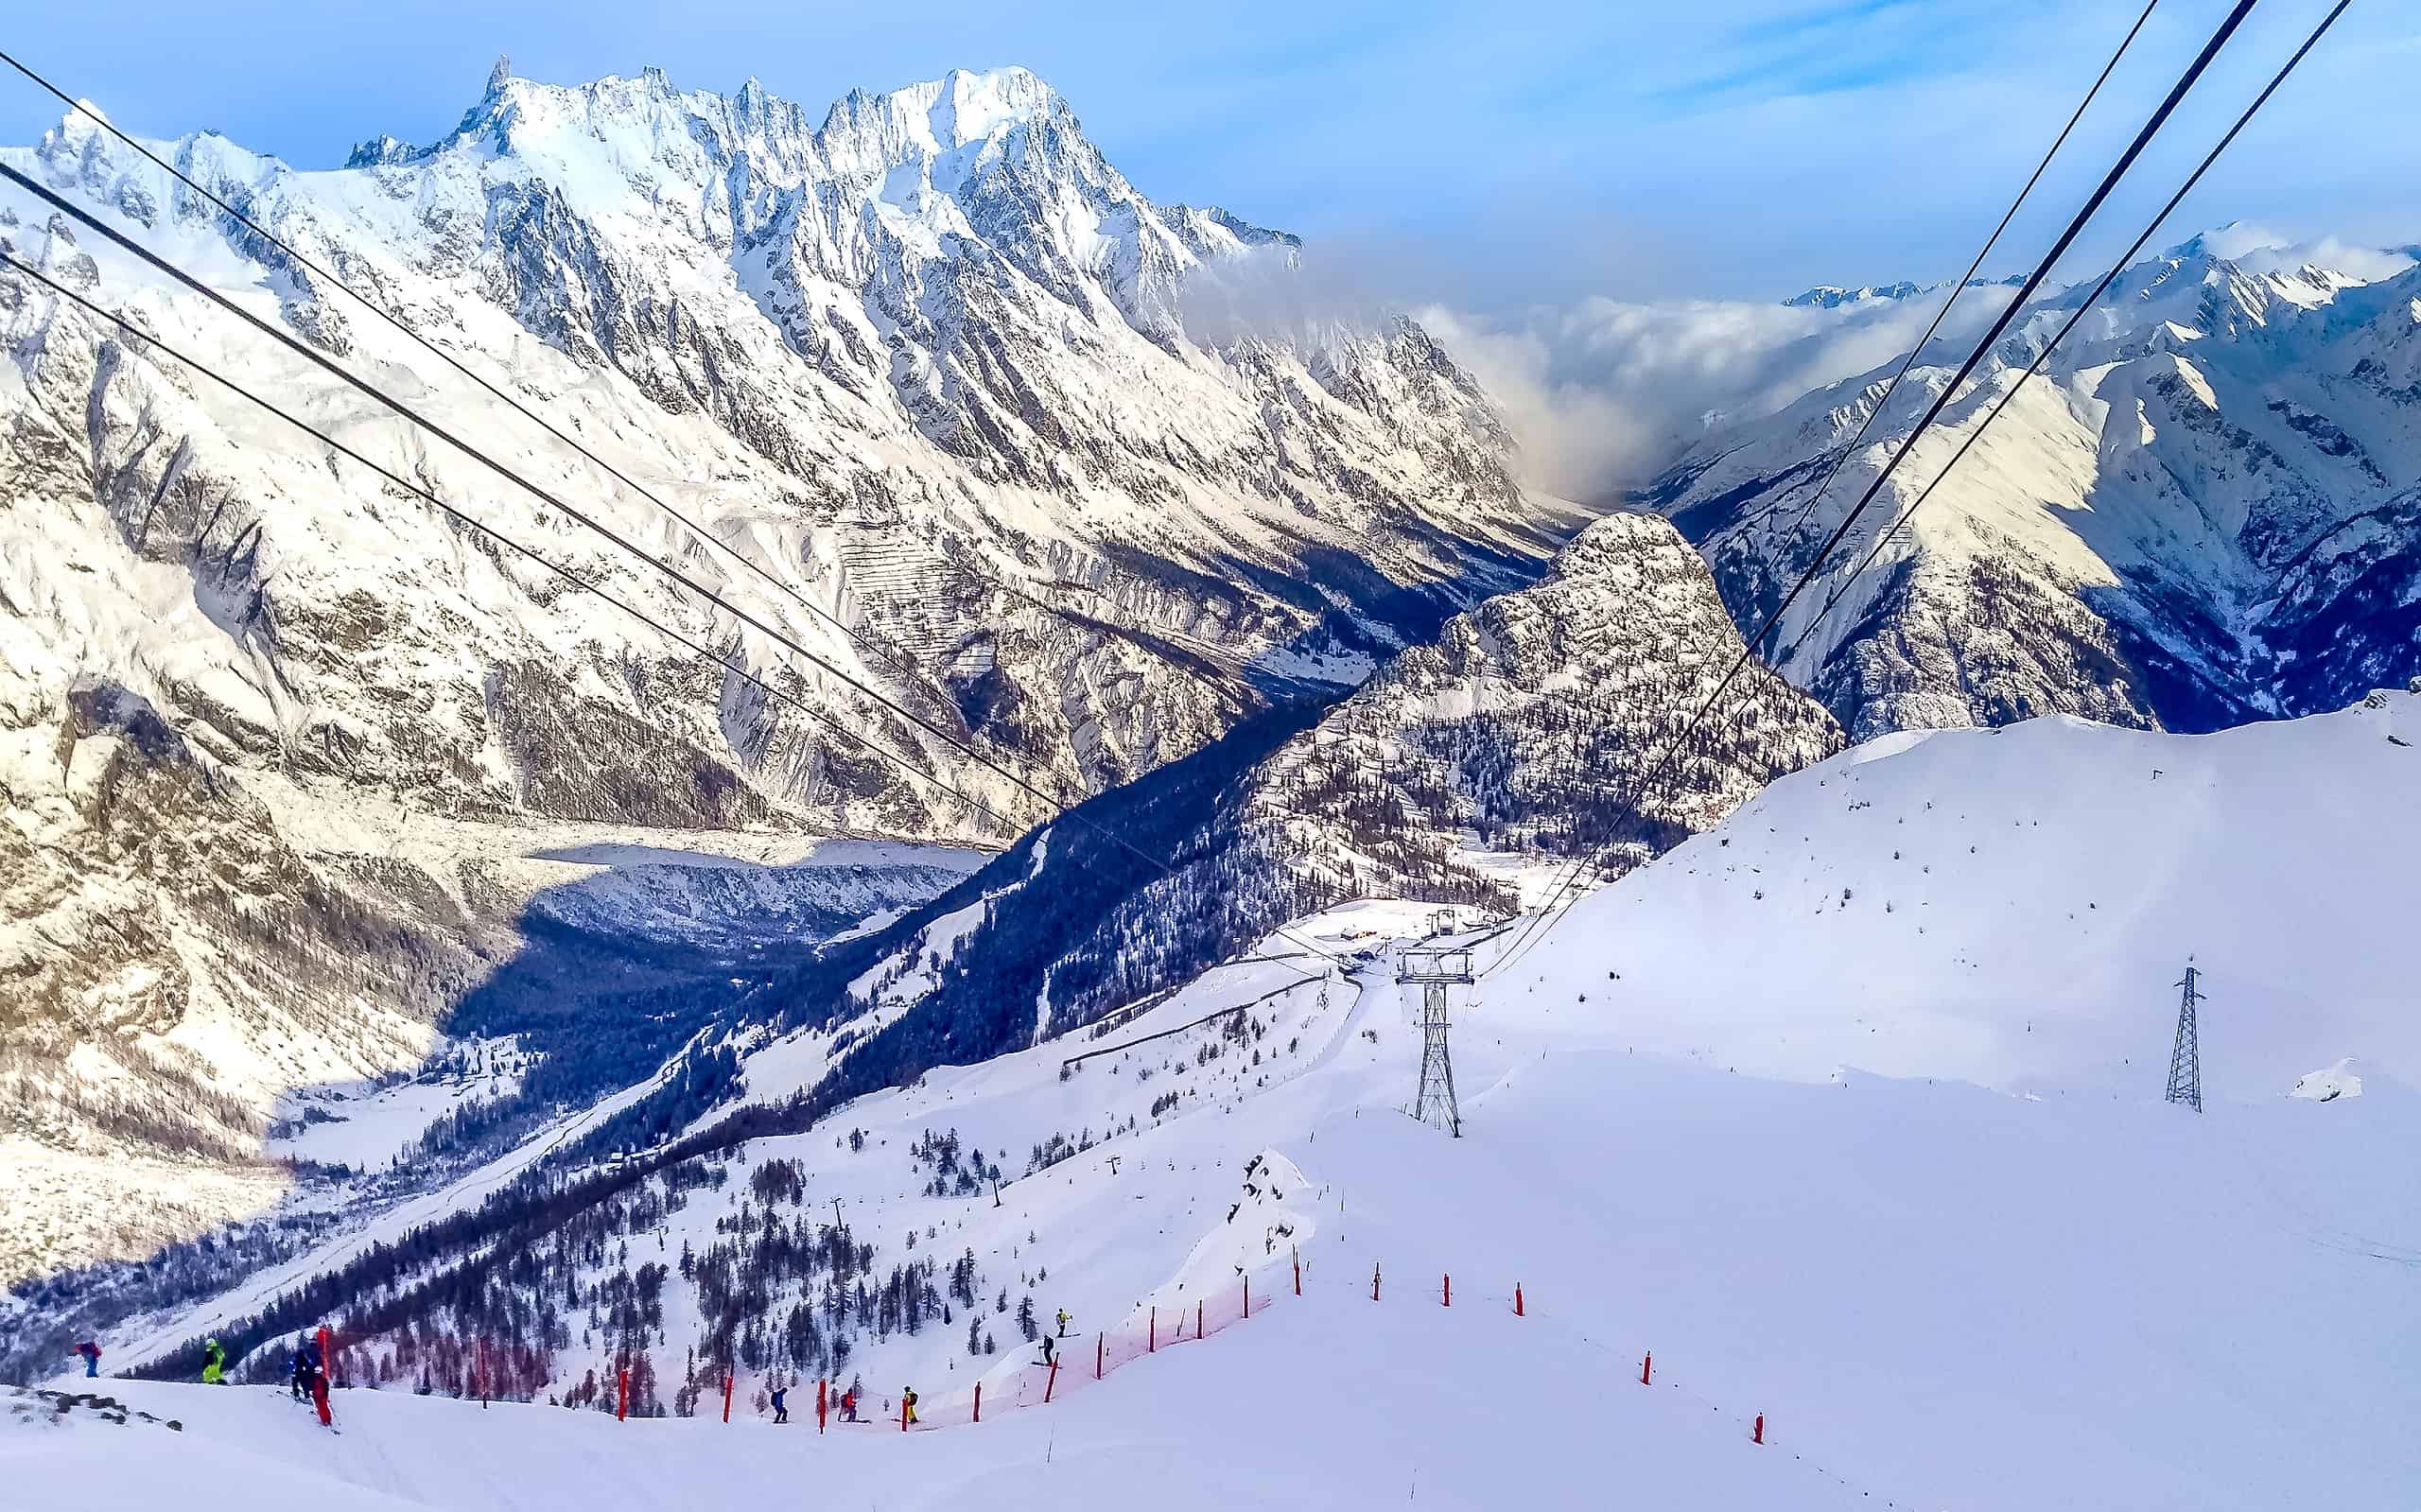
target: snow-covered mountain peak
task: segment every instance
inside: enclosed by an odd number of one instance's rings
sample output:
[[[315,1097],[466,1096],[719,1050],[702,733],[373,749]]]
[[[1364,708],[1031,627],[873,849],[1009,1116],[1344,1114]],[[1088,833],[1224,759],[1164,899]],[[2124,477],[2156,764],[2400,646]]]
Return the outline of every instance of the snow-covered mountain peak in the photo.
[[[902,113],[921,107],[923,120],[936,149],[947,150],[991,139],[1015,126],[1031,123],[1047,115],[1062,115],[1071,130],[1077,126],[1063,98],[1048,84],[1026,68],[1012,66],[982,73],[955,68],[939,79],[912,84],[880,98]]]
[[[176,1051],[123,1062],[127,1102],[166,1087],[187,1034],[222,1034],[264,1070],[161,1091],[159,1106],[227,1114],[208,1149],[237,1160],[270,1091],[405,1064],[459,989],[444,970],[368,994],[291,956],[357,957],[360,918],[402,959],[456,961],[489,919],[456,906],[451,860],[389,864],[387,839],[328,838],[322,817],[380,805],[397,827],[564,822],[1001,839],[1047,815],[1036,794],[1099,791],[1199,750],[1294,680],[1344,681],[1485,594],[1527,582],[1577,517],[1521,489],[1508,435],[1477,386],[1411,322],[1230,340],[1187,324],[1179,294],[1206,265],[1290,273],[1294,241],[1212,208],[1158,207],[1101,155],[1050,87],[1023,70],[955,75],[810,113],[761,87],[685,92],[660,70],[566,86],[517,78],[507,64],[436,143],[374,137],[342,168],[300,170],[205,131],[146,145],[269,233],[397,312],[494,390],[482,391],[80,113],[1,159],[631,539],[667,555],[773,634],[747,633],[508,486],[21,189],[0,188],[0,247],[303,412],[333,416],[346,446],[594,581],[684,638],[666,638],[479,545],[367,469],[314,452],[294,432],[46,288],[0,276],[0,428],[10,436],[0,510],[0,786],[50,794],[78,671],[124,686],[213,765],[209,778],[84,740],[80,766],[136,799],[45,810],[29,887],[0,971],[46,1010],[42,1044],[10,1034],[0,1051],[46,1068],[121,1062],[95,1007],[144,982],[151,1034]],[[159,843],[259,860],[223,873],[111,867]],[[183,1231],[190,1213],[131,1194],[119,1240],[139,1246]],[[0,1109],[30,1126],[73,1127],[42,1092]],[[595,449],[609,474],[498,400],[505,393]],[[859,732],[930,778],[908,778],[850,739]],[[131,1150],[62,1152],[94,1171]],[[327,1032],[309,1041],[284,1029],[289,1010]],[[45,940],[120,941],[62,955]]]
[[[1783,301],[1784,307],[1830,309],[1882,300],[1896,300],[1909,297],[1921,291],[1921,286],[1906,280],[1884,286],[1864,286],[1855,288],[1825,285],[1817,286]]]
[[[1922,284],[1905,279],[1883,285],[1868,285],[1852,288],[1827,285],[1816,286],[1783,301],[1784,307],[1830,311],[1876,304],[1894,303],[1939,292],[1950,287],[1948,280]],[[1968,280],[1963,287],[1969,288],[2010,287],[2023,283],[2023,274],[1996,279],[1980,277]]]
[[[2411,594],[2412,524],[2421,506],[2421,273],[2404,254],[2329,240],[2290,245],[2256,228],[2227,227],[2189,238],[2126,268],[2038,376],[2011,395],[2018,376],[2093,289],[2081,285],[2047,296],[2028,311],[1892,479],[1818,593],[1802,597],[1768,651],[1861,736],[1905,725],[1994,723],[2046,711],[2201,730],[2265,714],[2330,708],[2421,666],[2421,649],[2400,617]],[[1715,432],[1644,495],[1701,546],[1737,617],[1762,618],[1946,382],[1966,339],[1931,345],[1819,502],[1809,498],[1834,453],[1862,432],[1896,361],[1807,394],[1778,411]],[[1950,456],[2007,396],[2007,413],[1953,472]],[[1894,526],[1938,475],[1947,478],[1923,513]]]

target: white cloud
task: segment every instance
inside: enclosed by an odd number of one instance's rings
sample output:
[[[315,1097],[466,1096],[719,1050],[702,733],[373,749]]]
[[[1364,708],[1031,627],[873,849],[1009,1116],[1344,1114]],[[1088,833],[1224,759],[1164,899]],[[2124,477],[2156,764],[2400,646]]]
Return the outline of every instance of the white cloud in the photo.
[[[2266,227],[2239,221],[2207,232],[2198,238],[2212,254],[2235,260],[2256,272],[2290,269],[2308,265],[2335,270],[2367,283],[2393,277],[2414,266],[2414,257],[2403,252],[2352,244],[2331,235],[2297,242]]]
[[[1830,309],[1787,307],[1774,303],[1688,301],[1645,304],[1593,297],[1567,307],[1490,319],[1433,307],[1420,316],[1507,409],[1535,485],[1568,497],[1597,499],[1645,481],[1716,421],[1750,418],[1775,409],[1814,389],[1897,361],[1931,320],[1946,290],[1903,300],[1871,299]],[[1965,291],[1944,327],[1945,337],[1967,336],[1992,315],[2004,291],[1979,288]]]

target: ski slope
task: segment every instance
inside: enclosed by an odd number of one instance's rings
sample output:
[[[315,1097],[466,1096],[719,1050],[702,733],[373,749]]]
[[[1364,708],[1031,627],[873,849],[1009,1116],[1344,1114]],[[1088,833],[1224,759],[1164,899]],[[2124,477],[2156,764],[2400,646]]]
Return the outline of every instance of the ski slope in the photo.
[[[2284,1094],[2299,1076],[2350,1055],[2421,1086],[2421,1019],[2397,944],[2409,934],[2412,860],[2421,849],[2421,695],[2393,691],[2336,713],[2184,738],[2052,717],[1994,731],[1938,731],[1884,737],[1774,784],[1725,823],[1577,905],[1541,947],[1490,979],[1489,992],[1614,1021],[1620,1044],[1760,1074],[1821,1078],[1839,1066],[2055,1094],[2157,1095],[2164,1085],[2181,980],[2189,957],[2202,968],[2201,1058],[2205,1095],[2249,1102]]]
[[[182,1421],[183,1430],[90,1421],[0,1423],[0,1472],[29,1505],[131,1509],[182,1504],[201,1486],[253,1503],[357,1512],[434,1507],[528,1512],[573,1506],[855,1505],[897,1512],[981,1504],[1005,1509],[1133,1506],[1141,1496],[1167,1512],[1258,1507],[1331,1508],[1387,1501],[1454,1508],[1572,1504],[1577,1463],[1661,1505],[1788,1506],[1820,1512],[1872,1504],[1772,1446],[1761,1449],[1675,1393],[1646,1392],[1605,1405],[1586,1394],[1520,1390],[1542,1370],[1574,1377],[1594,1364],[1585,1346],[1511,1335],[1473,1310],[1423,1317],[1422,1326],[1375,1340],[1345,1315],[1305,1310],[1295,1324],[1231,1330],[1193,1355],[1172,1350],[1049,1409],[989,1416],[981,1426],[903,1434],[893,1425],[840,1426],[817,1437],[811,1408],[783,1428],[752,1418],[616,1422],[609,1415],[359,1391],[336,1393],[337,1435],[276,1389],[138,1383],[110,1389],[132,1406]]]
[[[913,1382],[933,1428],[827,1436],[758,1419],[758,1372],[737,1382],[735,1421],[655,1419],[345,1390],[334,1440],[270,1393],[132,1384],[134,1403],[189,1423],[156,1454],[113,1453],[114,1426],[15,1427],[0,1454],[30,1500],[147,1506],[198,1476],[351,1506],[536,1507],[618,1500],[719,1505],[759,1492],[898,1506],[1354,1505],[1400,1501],[1469,1507],[2396,1507],[2421,1486],[2421,1382],[2409,1346],[2421,1332],[2421,1107],[2389,948],[2412,782],[2416,699],[2399,693],[2338,715],[2189,739],[2050,721],[1874,742],[1781,782],[1717,829],[1607,888],[1453,1007],[1463,1139],[1403,1118],[1419,1069],[1418,992],[1393,982],[1396,944],[1426,931],[1425,908],[1361,903],[1296,930],[1341,960],[1225,965],[1098,1039],[1081,1034],[857,1101],[809,1134],[750,1140],[738,1169],[785,1156],[880,1254],[976,1255],[997,1354],[968,1356],[964,1325],[871,1344],[852,1362],[877,1412]],[[910,1146],[949,1128],[1017,1173],[1030,1145],[1089,1128],[1095,1142],[992,1193],[927,1197]],[[2161,1103],[2177,972],[2190,936],[2205,968],[2203,1115]],[[1074,1314],[1054,1400],[994,1289]],[[710,1238],[747,1194],[740,1180],[630,1243],[666,1256]],[[1239,1304],[1249,1275],[1255,1315],[1136,1359],[1142,1329]],[[699,1320],[670,1292],[656,1371],[671,1382]],[[778,1043],[749,1063],[751,1091],[771,1098],[801,1055]],[[1134,1044],[1234,1004],[1266,1026],[1240,1042],[1213,1023]],[[1097,1330],[1118,1368],[1087,1380]],[[985,1421],[966,1423],[980,1371]],[[595,1364],[568,1351],[559,1381]]]

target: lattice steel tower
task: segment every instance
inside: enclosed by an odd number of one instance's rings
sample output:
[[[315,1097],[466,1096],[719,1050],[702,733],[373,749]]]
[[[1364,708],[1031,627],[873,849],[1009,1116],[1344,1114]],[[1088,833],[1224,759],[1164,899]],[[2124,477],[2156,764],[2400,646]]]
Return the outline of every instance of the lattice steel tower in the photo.
[[[1448,1046],[1447,986],[1472,983],[1472,952],[1468,947],[1409,947],[1402,953],[1399,983],[1420,983],[1424,987],[1422,1020],[1424,1046],[1417,1100],[1411,1110],[1414,1117],[1459,1138],[1459,1114]]]
[[[2180,984],[2183,994],[2168,1075],[2166,1102],[2189,1105],[2199,1113],[2202,1109],[2199,1076],[2199,1052],[2195,1005],[2203,998],[2198,988],[2199,971],[2190,963]]]

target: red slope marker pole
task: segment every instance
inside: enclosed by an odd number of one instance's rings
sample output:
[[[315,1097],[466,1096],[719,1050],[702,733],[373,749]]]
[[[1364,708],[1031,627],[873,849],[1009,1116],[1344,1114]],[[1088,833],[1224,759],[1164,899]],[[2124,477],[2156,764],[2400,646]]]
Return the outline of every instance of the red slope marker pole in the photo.
[[[974,1393],[973,1416],[971,1421],[980,1424],[981,1419],[981,1409],[983,1390],[983,1384],[980,1380],[975,1382]]]
[[[1641,1382],[1643,1385],[1650,1384],[1650,1381],[1652,1366],[1652,1350],[1644,1356]]]
[[[1096,1381],[1102,1379],[1104,1372],[1104,1356],[1105,1335],[1097,1331],[1096,1368]]]
[[[727,1371],[723,1382],[722,1420],[725,1424],[729,1423],[733,1388],[733,1376]]]
[[[1294,1292],[1298,1298],[1302,1294],[1301,1287],[1301,1265],[1298,1247],[1292,1246]]]
[[[816,1409],[820,1434],[826,1433],[827,1406],[827,1383],[824,1379],[819,1378],[817,1389]]]
[[[1517,1282],[1514,1303],[1514,1312],[1517,1316],[1524,1316],[1524,1294],[1522,1284]]]
[[[1441,1285],[1441,1306],[1451,1308],[1451,1273],[1441,1273],[1442,1277]]]
[[[1157,1335],[1157,1309],[1155,1304],[1150,1312],[1147,1338],[1147,1353],[1156,1352]]]
[[[1052,1400],[1056,1376],[1059,1370],[1059,1362],[1055,1355],[1049,1364],[1049,1373],[1046,1382],[1046,1389],[1043,1400],[1046,1404]]]
[[[1204,1304],[1198,1299],[1197,1304],[1197,1330],[1196,1336],[1198,1342],[1204,1337],[1203,1320],[1203,1310]]]
[[[1761,1413],[1755,1416],[1752,1435],[1752,1442],[1761,1445],[1765,1442],[1764,1436],[1765,1425],[1765,1416]]]
[[[1372,1300],[1376,1302],[1380,1300],[1381,1279],[1380,1266],[1374,1262],[1371,1295]]]
[[[618,1421],[626,1420],[628,1398],[629,1373],[627,1367],[621,1367],[618,1371],[617,1416]]]
[[[1249,1279],[1247,1276],[1243,1282],[1243,1317],[1249,1318]]]

